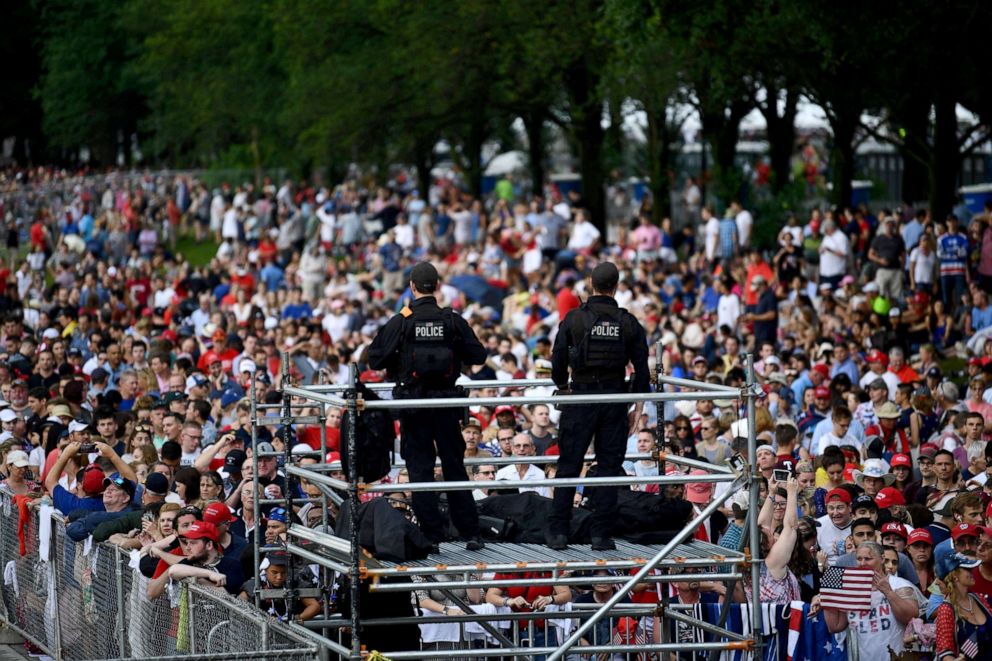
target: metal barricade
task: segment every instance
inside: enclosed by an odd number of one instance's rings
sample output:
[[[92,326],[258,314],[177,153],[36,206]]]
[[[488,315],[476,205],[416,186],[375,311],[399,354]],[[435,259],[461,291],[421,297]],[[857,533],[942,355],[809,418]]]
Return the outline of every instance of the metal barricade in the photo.
[[[136,659],[236,659],[259,658],[312,660],[319,654],[315,644],[283,623],[218,589],[185,582],[176,582],[165,595],[151,602],[147,597],[148,579],[130,566],[131,554],[113,545],[76,542],[67,537],[64,518],[53,510],[19,506],[11,495],[0,490],[0,560],[4,578],[0,591],[0,620],[55,660]]]

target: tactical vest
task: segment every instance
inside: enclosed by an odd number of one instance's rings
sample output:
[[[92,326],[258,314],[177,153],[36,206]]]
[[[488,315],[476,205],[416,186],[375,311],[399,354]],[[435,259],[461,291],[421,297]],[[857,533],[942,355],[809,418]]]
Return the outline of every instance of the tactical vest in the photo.
[[[419,385],[440,387],[452,385],[457,377],[458,366],[454,349],[456,345],[455,331],[450,309],[443,309],[428,307],[421,307],[404,320],[400,381],[405,386]]]
[[[592,383],[604,380],[621,380],[625,377],[627,361],[626,346],[622,320],[622,310],[599,307],[593,308],[586,303],[579,308],[582,322],[574,324],[571,330],[570,366],[572,367],[572,380],[577,383]]]

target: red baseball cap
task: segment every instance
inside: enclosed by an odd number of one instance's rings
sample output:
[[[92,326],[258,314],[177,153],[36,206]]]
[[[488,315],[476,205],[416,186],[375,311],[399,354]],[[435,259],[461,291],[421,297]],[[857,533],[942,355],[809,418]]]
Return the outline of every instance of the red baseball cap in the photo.
[[[227,336],[225,332],[222,328],[217,328],[212,335],[212,340],[216,342],[226,340]]]
[[[829,378],[830,369],[829,366],[824,363],[818,363],[811,367],[812,371],[818,372],[824,376],[825,378]]]
[[[918,528],[908,535],[907,545],[912,545],[918,543],[925,543],[933,547],[933,538],[929,531],[923,528]]]
[[[199,539],[204,538],[209,539],[214,542],[218,542],[219,537],[219,533],[214,524],[207,521],[195,521],[181,536],[190,539]]]
[[[847,504],[850,505],[852,501],[850,493],[845,489],[837,487],[827,492],[824,503],[828,503],[835,499],[838,499]]]
[[[901,537],[905,541],[907,541],[907,534],[903,524],[895,521],[890,521],[882,526],[881,533],[883,537],[887,534],[895,534]]]
[[[886,366],[888,365],[888,358],[886,354],[876,349],[869,352],[866,357],[866,361],[869,363],[875,362],[879,362]]]
[[[341,456],[340,452],[334,451],[329,451],[325,459],[325,463],[332,463],[336,461],[341,461]]]
[[[965,523],[960,523],[954,527],[951,532],[951,536],[953,540],[957,540],[962,537],[969,536],[977,537],[981,534],[982,530],[979,526]]]
[[[513,405],[500,405],[495,408],[493,416],[497,416],[503,413],[511,413],[515,415],[515,411]]]
[[[814,393],[815,398],[824,399],[830,398],[830,389],[824,386],[820,386],[815,388]]]
[[[233,522],[237,520],[225,503],[219,502],[212,502],[203,510],[203,521],[208,522],[214,525],[219,525]]]
[[[888,508],[894,505],[906,505],[904,496],[901,491],[893,487],[885,487],[879,491],[875,498],[875,501],[879,508]]]
[[[970,366],[983,366],[984,362],[982,358],[978,357],[973,357],[969,359],[967,364]]]
[[[363,383],[380,383],[384,382],[384,373],[381,371],[371,370],[363,371],[358,379]]]
[[[890,467],[893,468],[899,466],[903,466],[911,469],[912,464],[911,460],[909,456],[905,454],[896,454],[892,456],[890,463]]]
[[[102,470],[97,465],[90,465],[84,471],[82,481],[83,490],[88,494],[93,495],[98,495],[102,493],[104,489],[104,482],[105,476]]]

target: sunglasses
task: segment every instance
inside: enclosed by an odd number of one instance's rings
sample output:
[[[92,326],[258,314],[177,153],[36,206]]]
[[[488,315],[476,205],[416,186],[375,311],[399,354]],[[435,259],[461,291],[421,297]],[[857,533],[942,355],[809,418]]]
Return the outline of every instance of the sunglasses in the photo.
[[[193,515],[198,517],[202,515],[202,511],[198,507],[194,506],[188,506],[179,510],[177,516],[189,515]]]
[[[124,478],[120,477],[115,477],[111,478],[107,478],[111,483],[119,488],[126,489],[127,482]]]

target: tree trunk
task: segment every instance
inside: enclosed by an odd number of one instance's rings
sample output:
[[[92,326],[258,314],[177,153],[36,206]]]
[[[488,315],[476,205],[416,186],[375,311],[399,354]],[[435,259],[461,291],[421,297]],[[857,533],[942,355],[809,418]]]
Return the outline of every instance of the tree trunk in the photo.
[[[960,156],[957,139],[956,100],[945,90],[938,90],[935,103],[934,145],[933,152],[933,164],[930,169],[931,175],[930,206],[932,217],[936,220],[943,220],[953,209],[956,191],[958,172],[960,165]]]
[[[724,206],[740,195],[742,181],[735,164],[740,122],[752,106],[744,101],[737,100],[732,102],[728,113],[722,104],[712,107],[706,113],[701,113],[703,133],[712,148],[714,161],[713,178],[717,193]]]
[[[602,102],[597,94],[598,80],[584,60],[579,60],[568,68],[565,78],[572,108],[572,127],[578,147],[583,195],[590,221],[606,236],[606,215],[602,156],[604,139],[604,130],[601,123],[602,113]]]
[[[532,190],[532,195],[543,195],[543,189],[545,176],[544,167],[544,110],[530,109],[522,115],[528,142],[528,156]]]
[[[855,170],[855,155],[854,138],[859,119],[858,113],[833,114],[830,119],[834,142],[831,157],[831,167],[833,179],[833,200],[835,205],[842,207],[850,206],[853,189],[853,181]]]
[[[255,176],[255,187],[260,190],[262,186],[262,161],[259,143],[259,131],[257,125],[251,126],[251,151],[253,160]]]
[[[420,138],[415,142],[413,156],[414,160],[414,164],[417,170],[417,188],[421,199],[425,201],[429,201],[429,194],[431,182],[432,152],[434,142],[432,138]]]
[[[672,143],[665,110],[667,105],[660,109],[654,108],[646,111],[648,126],[647,139],[648,169],[650,180],[650,188],[653,200],[652,211],[653,215],[652,220],[655,224],[660,225],[662,218],[671,216],[671,205],[670,184],[668,172],[671,161]]]
[[[481,198],[482,192],[483,165],[482,160],[482,149],[487,135],[485,114],[480,111],[476,112],[470,123],[468,137],[465,144],[467,162],[466,167],[467,184],[473,197]]]
[[[791,173],[791,160],[795,145],[795,118],[797,109],[798,93],[795,89],[786,89],[783,115],[778,115],[778,89],[773,86],[767,86],[768,97],[765,104],[760,110],[766,121],[766,131],[769,144],[769,157],[772,173],[771,187],[774,193],[779,193],[787,186]]]
[[[906,103],[895,112],[894,122],[901,131],[901,143],[898,149],[902,159],[901,190],[900,200],[911,205],[928,199],[929,191],[929,166],[932,156],[932,149],[929,136],[931,99],[928,93],[909,95]]]

